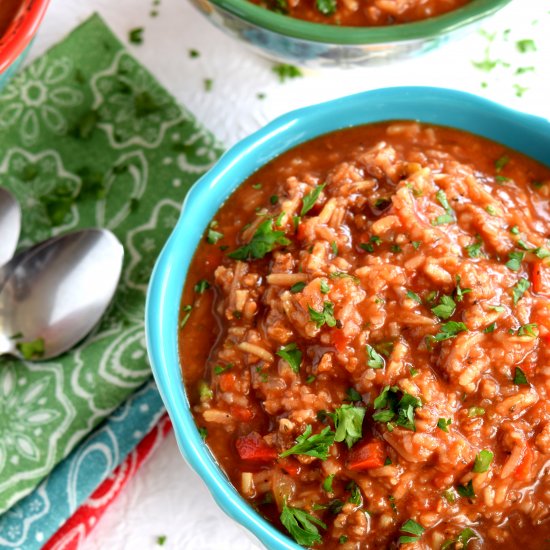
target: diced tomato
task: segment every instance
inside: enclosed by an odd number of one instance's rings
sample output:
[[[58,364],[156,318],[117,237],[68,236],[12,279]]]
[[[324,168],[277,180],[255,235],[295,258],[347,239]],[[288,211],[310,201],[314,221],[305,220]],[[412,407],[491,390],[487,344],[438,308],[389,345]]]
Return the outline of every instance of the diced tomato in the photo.
[[[533,451],[527,444],[524,450],[522,459],[520,463],[515,470],[513,475],[516,479],[521,480],[525,480],[528,476],[530,472],[534,457]]]
[[[374,468],[378,468],[383,466],[387,456],[384,443],[380,440],[373,440],[365,443],[359,443],[353,447],[348,456],[348,468],[353,471],[359,471]]]
[[[231,392],[235,390],[236,375],[233,373],[222,373],[219,378],[219,385],[220,389],[224,392]]]
[[[256,432],[251,432],[250,434],[238,438],[235,444],[238,453],[241,459],[246,460],[268,462],[276,459],[278,455],[276,450],[269,446],[261,436]]]
[[[232,417],[242,422],[247,422],[251,420],[254,416],[254,412],[252,409],[237,405],[232,405],[230,408],[230,413]]]
[[[298,476],[301,470],[301,466],[299,462],[292,458],[285,458],[280,460],[279,461],[279,465],[282,471],[286,473],[292,477]]]
[[[338,352],[342,353],[344,352],[349,341],[348,337],[344,333],[343,329],[333,329],[331,332],[331,336],[334,346]]]
[[[298,226],[296,235],[299,241],[300,240],[304,240],[306,236],[305,231],[305,225],[304,223],[300,223]]]
[[[538,261],[533,264],[532,275],[533,291],[537,293],[546,295],[550,297],[550,268],[542,261]]]

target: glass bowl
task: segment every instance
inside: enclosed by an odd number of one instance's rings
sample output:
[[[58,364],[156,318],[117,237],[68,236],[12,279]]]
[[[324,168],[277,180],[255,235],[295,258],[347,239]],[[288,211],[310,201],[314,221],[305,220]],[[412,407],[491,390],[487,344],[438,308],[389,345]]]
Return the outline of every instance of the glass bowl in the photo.
[[[483,20],[508,4],[511,0],[473,0],[463,7],[437,17],[411,23],[379,27],[347,27],[309,22],[276,13],[251,3],[247,0],[190,0],[194,5],[216,26],[262,55],[276,61],[314,68],[326,66],[357,66],[378,64],[418,55],[438,47],[474,28]]]

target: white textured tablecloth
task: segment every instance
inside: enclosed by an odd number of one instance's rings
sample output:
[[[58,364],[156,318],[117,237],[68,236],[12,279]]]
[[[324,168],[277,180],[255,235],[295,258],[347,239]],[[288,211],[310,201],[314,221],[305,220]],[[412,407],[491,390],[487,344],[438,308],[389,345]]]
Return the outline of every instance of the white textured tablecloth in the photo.
[[[99,12],[126,43],[129,29],[144,26],[144,45],[130,47],[133,54],[158,77],[161,83],[185,105],[227,145],[231,145],[276,116],[294,108],[373,88],[401,85],[430,85],[460,89],[485,96],[515,108],[550,118],[550,0],[516,0],[483,27],[489,33],[498,32],[493,38],[476,33],[425,57],[377,68],[306,73],[305,77],[280,84],[272,72],[270,63],[257,57],[210,25],[186,0],[161,0],[160,6],[153,6],[153,0],[52,0],[52,4],[30,55],[31,59],[57,41],[94,11]],[[171,436],[131,482],[85,543],[84,550],[125,549],[139,550],[157,547],[157,536],[167,536],[163,548],[183,550],[249,550],[258,548],[236,525],[219,511],[202,483],[181,459],[174,440]],[[498,62],[493,70],[485,73],[473,66],[472,61],[483,61],[488,45],[490,49],[488,60]],[[520,53],[516,42],[528,39],[534,39],[536,51],[531,51],[531,43],[524,43],[525,53]],[[212,79],[212,91],[206,92],[204,88],[204,79]],[[195,48],[201,55],[192,59],[187,52]],[[153,19],[149,14],[155,8],[160,14]],[[518,67],[524,67],[523,74],[515,74]],[[257,98],[258,93],[266,94],[264,99]]]

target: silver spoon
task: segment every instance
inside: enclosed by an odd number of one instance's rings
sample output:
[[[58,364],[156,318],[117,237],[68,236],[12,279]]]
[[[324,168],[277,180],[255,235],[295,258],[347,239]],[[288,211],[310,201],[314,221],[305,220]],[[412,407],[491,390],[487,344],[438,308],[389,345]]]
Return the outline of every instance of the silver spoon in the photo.
[[[18,201],[5,189],[0,187],[0,266],[8,262],[15,252],[19,238],[21,227],[21,211]]]
[[[101,229],[87,229],[52,239],[27,251],[8,276],[0,293],[0,355],[7,354],[29,360],[43,360],[55,357],[70,349],[86,336],[98,322],[111,301],[121,274],[123,258],[123,247],[111,232]]]

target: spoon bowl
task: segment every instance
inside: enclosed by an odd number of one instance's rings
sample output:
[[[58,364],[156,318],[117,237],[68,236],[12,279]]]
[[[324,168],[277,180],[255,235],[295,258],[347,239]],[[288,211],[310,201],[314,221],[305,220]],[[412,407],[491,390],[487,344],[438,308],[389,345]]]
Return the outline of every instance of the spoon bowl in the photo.
[[[3,188],[0,189],[0,266],[2,266],[11,259],[17,247],[21,228],[21,210],[19,204],[10,192]]]
[[[123,258],[123,247],[112,233],[103,229],[87,229],[51,239],[23,253],[23,258],[13,260],[13,268],[8,274],[0,294],[0,354],[9,354],[28,360],[43,360],[55,357],[70,349],[86,336],[99,321],[112,299],[121,274]]]

